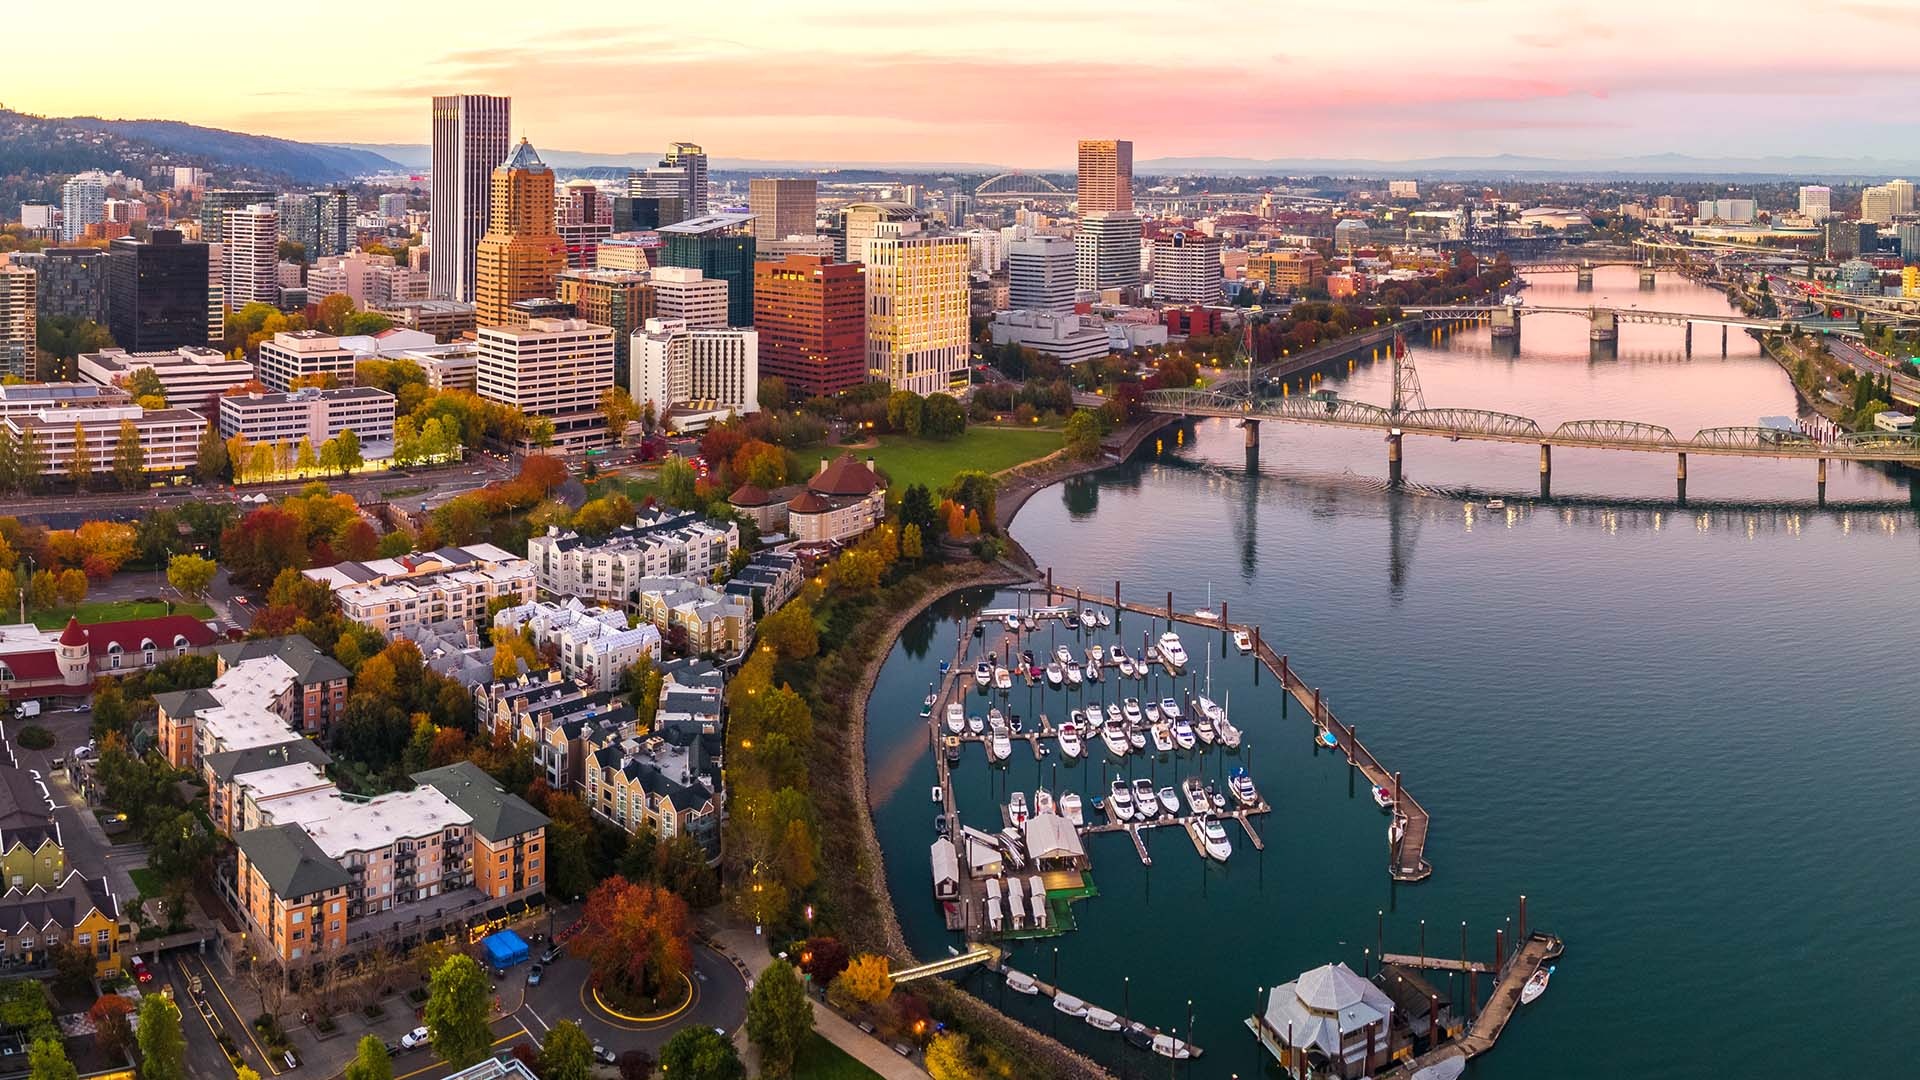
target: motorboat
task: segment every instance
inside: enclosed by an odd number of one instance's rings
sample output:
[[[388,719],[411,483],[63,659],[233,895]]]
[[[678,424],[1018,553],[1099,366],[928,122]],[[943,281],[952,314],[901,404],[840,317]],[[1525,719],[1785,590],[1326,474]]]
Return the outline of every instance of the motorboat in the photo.
[[[1054,662],[1046,665],[1045,676],[1049,684],[1054,687],[1060,687],[1064,680],[1064,671],[1060,663]]]
[[[1144,707],[1144,716],[1147,723],[1153,724],[1162,723],[1165,719],[1156,703],[1149,701]]]
[[[1133,659],[1123,651],[1118,653],[1116,663],[1123,677],[1131,678],[1135,676],[1136,671]]]
[[[1131,791],[1124,780],[1116,779],[1110,784],[1110,794],[1107,803],[1116,819],[1122,822],[1131,821],[1134,816],[1133,801]]]
[[[1126,722],[1130,724],[1139,724],[1142,720],[1142,713],[1140,703],[1137,698],[1130,697],[1123,700],[1121,707],[1121,712]]]
[[[1008,612],[1004,618],[1004,624],[1008,631],[1017,633],[1021,627],[1020,615],[1016,612]]]
[[[1180,720],[1183,714],[1178,702],[1169,696],[1160,700],[1159,707],[1161,715],[1171,722]]]
[[[1329,749],[1338,748],[1339,744],[1338,737],[1331,730],[1322,729],[1316,737],[1316,742],[1320,745]]]
[[[1084,678],[1090,682],[1101,682],[1103,678],[1102,666],[1097,662],[1089,661],[1084,667]]]
[[[1120,707],[1117,705],[1110,703],[1105,708],[1106,718],[1116,722],[1122,722],[1124,715]]]
[[[1061,991],[1056,991],[1053,1001],[1054,1010],[1076,1018],[1082,1018],[1087,1014],[1088,1004],[1081,999]]]
[[[1064,667],[1073,663],[1073,659],[1071,651],[1069,647],[1065,645],[1058,645],[1054,652],[1055,659]]]
[[[1005,716],[1002,710],[997,706],[991,706],[988,711],[986,719],[989,730],[1001,730],[1005,724]]]
[[[1520,995],[1520,1000],[1522,1004],[1530,1003],[1542,995],[1546,990],[1555,968],[1550,966],[1536,972],[1524,985]]]
[[[1187,828],[1207,857],[1223,863],[1231,856],[1231,843],[1224,827],[1218,820],[1211,818],[1204,818],[1190,821]]]
[[[1226,796],[1214,783],[1208,782],[1206,790],[1209,802],[1215,814],[1223,814],[1227,812],[1228,805]]]
[[[1156,752],[1161,753],[1167,753],[1173,751],[1175,744],[1171,729],[1165,722],[1152,724],[1150,730],[1151,736]]]
[[[1154,1053],[1173,1060],[1185,1060],[1193,1057],[1193,1051],[1189,1044],[1171,1036],[1163,1034],[1155,1034],[1152,1039],[1151,1048]]]
[[[1192,726],[1200,742],[1206,745],[1212,745],[1215,741],[1217,733],[1212,722],[1202,715],[1193,719]]]
[[[931,801],[935,803],[943,803],[943,789],[938,785],[934,785],[931,789]]]
[[[1394,794],[1392,790],[1383,785],[1373,785],[1372,790],[1372,796],[1377,805],[1384,810],[1393,809],[1395,802]]]
[[[945,741],[945,758],[949,765],[957,764],[962,759],[962,747],[961,740],[955,736],[949,736]]]
[[[930,689],[923,699],[923,703],[920,715],[923,719],[931,716],[937,701],[937,695]]]
[[[1082,743],[1077,725],[1070,719],[1063,722],[1057,731],[1056,736],[1061,754],[1069,760],[1079,759],[1083,749]]]
[[[1235,767],[1228,779],[1228,790],[1236,802],[1245,807],[1254,807],[1259,803],[1260,798],[1251,776],[1244,767]]]
[[[1147,744],[1147,735],[1140,727],[1131,727],[1126,729],[1127,742],[1132,751],[1144,751]]]
[[[967,717],[967,726],[970,733],[976,735],[981,735],[985,733],[986,727],[984,720],[979,715],[972,715]]]
[[[1008,713],[1007,722],[1009,728],[1012,733],[1017,734],[1022,733],[1024,726],[1024,722],[1019,713]]]
[[[1030,632],[1037,629],[1038,623],[1033,615],[1030,613],[1023,617],[1023,625],[1025,630]]]
[[[967,724],[963,708],[958,702],[951,702],[946,708],[945,726],[952,734],[961,734],[965,729]]]
[[[1170,630],[1161,635],[1158,642],[1159,653],[1163,663],[1169,670],[1177,672],[1187,665],[1187,654],[1177,633]]]
[[[1490,511],[1502,511],[1507,507],[1503,499],[1497,498],[1487,500],[1486,509]]]
[[[1136,1021],[1128,1021],[1121,1031],[1124,1040],[1130,1045],[1137,1049],[1144,1051],[1150,1050],[1153,1043],[1154,1033],[1151,1029]]]
[[[934,820],[936,832],[938,836],[947,836],[951,834],[952,822],[946,814],[937,814]]]
[[[1233,641],[1236,648],[1243,654],[1251,653],[1254,648],[1252,637],[1246,629],[1238,629],[1233,632]]]
[[[1096,705],[1088,705],[1085,709],[1085,716],[1089,728],[1099,728],[1104,722],[1100,707]]]
[[[973,677],[978,688],[984,692],[993,682],[995,666],[991,660],[982,660],[976,664]]]
[[[1192,727],[1186,720],[1178,719],[1171,724],[1174,741],[1181,751],[1191,750],[1195,747],[1197,740]]]
[[[1102,628],[1109,628],[1112,624],[1112,618],[1103,610],[1096,610],[1095,614],[1097,625]]]
[[[1125,728],[1120,723],[1108,722],[1101,726],[1101,736],[1109,752],[1116,757],[1124,757],[1131,751]]]
[[[1011,968],[1004,968],[1006,987],[1017,993],[1033,996],[1039,993],[1038,981],[1032,976]]]
[[[1064,673],[1070,686],[1082,686],[1084,676],[1082,670],[1078,664],[1071,663],[1064,665]]]
[[[1163,812],[1170,816],[1178,816],[1180,807],[1180,801],[1177,791],[1171,786],[1165,786],[1158,789],[1157,794],[1158,800]]]
[[[1136,778],[1132,783],[1135,811],[1143,820],[1155,817],[1159,812],[1159,802],[1152,782],[1146,778]]]
[[[1089,666],[1099,666],[1104,660],[1104,647],[1097,643],[1093,643],[1086,648],[1086,655]]]
[[[1069,792],[1061,794],[1058,804],[1060,814],[1075,828],[1083,827],[1084,823],[1082,800],[1078,793]]]
[[[1008,808],[1008,818],[1011,824],[1015,826],[1024,825],[1031,815],[1025,793],[1017,790],[1011,793]]]
[[[1012,675],[1010,669],[1003,667],[998,667],[995,672],[995,687],[1004,693],[1010,691],[1012,684]]]
[[[1005,762],[1011,757],[1011,739],[1007,732],[1001,730],[993,732],[989,738],[989,749],[994,760],[998,762]]]
[[[1182,781],[1182,787],[1190,812],[1194,815],[1204,815],[1210,811],[1210,803],[1203,780],[1196,776],[1191,776]]]
[[[1083,608],[1080,613],[1079,620],[1084,629],[1094,629],[1098,624],[1098,619],[1094,611],[1089,608]]]
[[[1004,924],[1002,905],[1000,879],[988,877],[986,881],[987,903],[987,916],[989,927],[995,933],[1000,932]]]
[[[1216,724],[1227,715],[1225,709],[1204,694],[1192,694],[1188,699],[1189,710],[1196,720],[1203,719]]]
[[[1055,804],[1053,796],[1045,787],[1036,790],[1032,804],[1033,814],[1038,815],[1051,814],[1055,812]]]
[[[1109,1010],[1096,1007],[1088,1007],[1083,1015],[1088,1025],[1102,1031],[1116,1031],[1120,1030],[1122,1022],[1118,1016]]]

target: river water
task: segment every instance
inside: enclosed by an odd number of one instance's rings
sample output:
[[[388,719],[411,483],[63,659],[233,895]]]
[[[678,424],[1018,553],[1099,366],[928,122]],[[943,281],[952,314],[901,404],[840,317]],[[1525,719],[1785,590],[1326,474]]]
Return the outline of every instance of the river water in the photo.
[[[1274,682],[1213,635],[1184,631],[1197,675],[1230,701],[1244,751],[1123,765],[1161,785],[1246,764],[1276,811],[1259,822],[1264,853],[1236,829],[1227,865],[1204,866],[1181,831],[1154,830],[1146,869],[1122,835],[1091,839],[1096,897],[1077,906],[1077,932],[1015,948],[1011,962],[1092,1002],[1185,1035],[1190,1001],[1199,1077],[1259,1076],[1267,1061],[1242,1023],[1268,987],[1330,960],[1361,968],[1383,911],[1388,951],[1429,954],[1458,956],[1464,919],[1473,956],[1485,960],[1524,892],[1532,925],[1558,933],[1568,945],[1548,995],[1521,1011],[1474,1078],[1899,1075],[1911,1058],[1892,1028],[1920,999],[1906,975],[1920,959],[1912,885],[1920,876],[1913,834],[1920,741],[1910,660],[1919,637],[1920,533],[1904,473],[1836,463],[1825,508],[1816,507],[1813,463],[1693,457],[1686,507],[1676,506],[1671,456],[1555,450],[1552,502],[1539,500],[1536,448],[1408,438],[1404,489],[1389,491],[1379,435],[1268,424],[1252,470],[1238,429],[1214,420],[1176,432],[1132,462],[1038,493],[1015,519],[1013,535],[1060,580],[1159,604],[1170,588],[1181,611],[1225,600],[1235,621],[1256,622],[1432,813],[1430,881],[1395,887],[1386,876],[1385,817],[1336,756],[1315,753],[1297,707],[1284,719]],[[1410,345],[1429,405],[1500,409],[1553,425],[1570,418],[1631,418],[1690,432],[1797,411],[1787,376],[1748,339],[1699,328],[1690,360],[1677,327],[1624,326],[1618,349],[1594,353],[1583,320],[1538,315],[1526,322],[1517,356],[1481,327]],[[953,946],[929,890],[933,768],[918,704],[967,611],[1008,597],[956,596],[913,623],[884,668],[869,713],[870,793],[892,889],[910,944],[927,959]],[[985,823],[1011,788],[1104,793],[1110,767],[1097,749],[1075,768],[1017,750],[1011,768],[989,768],[974,748],[954,776],[963,819]],[[1720,294],[1673,278],[1644,293],[1626,269],[1599,271],[1596,292],[1576,292],[1570,275],[1538,278],[1526,294],[1534,305],[1615,301],[1663,310],[1726,311]],[[1169,1076],[1169,1065],[1012,993],[984,972],[967,978],[975,992],[1130,1075]],[[1343,395],[1384,403],[1392,392],[1389,364],[1363,359],[1326,377]],[[1062,716],[1065,694],[1016,688],[1013,710]],[[1143,690],[1109,681],[1070,696],[1096,703]],[[1129,615],[1118,632],[1137,650],[1148,620]],[[1504,513],[1467,506],[1491,493],[1508,500]],[[1057,629],[1039,643],[1084,643]]]

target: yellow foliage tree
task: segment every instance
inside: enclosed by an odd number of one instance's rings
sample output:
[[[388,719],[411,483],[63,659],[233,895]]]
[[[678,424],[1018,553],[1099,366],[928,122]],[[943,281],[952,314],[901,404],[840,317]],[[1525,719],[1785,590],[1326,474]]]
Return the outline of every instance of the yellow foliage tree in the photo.
[[[846,969],[833,981],[845,995],[865,1005],[876,1006],[885,1002],[893,992],[894,984],[890,974],[888,961],[884,957],[873,954],[862,954],[853,958]]]
[[[980,1073],[974,1066],[970,1057],[967,1036],[956,1033],[943,1033],[936,1036],[926,1050],[925,1059],[926,1070],[934,1080],[978,1080]]]

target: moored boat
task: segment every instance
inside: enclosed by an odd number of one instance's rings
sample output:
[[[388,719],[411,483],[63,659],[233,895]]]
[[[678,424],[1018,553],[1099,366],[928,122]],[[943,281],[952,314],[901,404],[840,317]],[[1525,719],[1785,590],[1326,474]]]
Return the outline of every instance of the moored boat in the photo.
[[[1072,995],[1057,990],[1053,1002],[1053,1006],[1057,1011],[1077,1018],[1084,1017],[1088,1009],[1087,1003]]]
[[[1180,750],[1190,750],[1195,747],[1197,740],[1191,725],[1184,719],[1173,721],[1172,728],[1173,739]]]
[[[1147,735],[1140,727],[1131,727],[1126,729],[1126,737],[1130,750],[1136,752],[1144,750],[1147,744]]]
[[[1220,862],[1226,862],[1231,854],[1231,843],[1223,825],[1217,819],[1207,818],[1201,821],[1188,823],[1191,831],[1197,824],[1199,831],[1196,836],[1207,857]]]
[[[1083,827],[1084,823],[1083,809],[1081,797],[1078,793],[1068,792],[1061,795],[1058,802],[1060,814],[1075,828]]]
[[[1135,674],[1134,660],[1124,652],[1120,652],[1116,662],[1123,677],[1133,678]]]
[[[1206,745],[1211,745],[1215,742],[1217,734],[1213,723],[1204,716],[1198,716],[1192,722],[1192,726],[1200,742]]]
[[[1121,714],[1128,724],[1139,724],[1142,720],[1142,713],[1140,703],[1136,698],[1129,697],[1124,700],[1121,707]]]
[[[1178,634],[1170,630],[1161,635],[1158,642],[1159,655],[1163,664],[1171,671],[1177,672],[1186,666],[1188,657]]]
[[[1015,826],[1023,825],[1030,818],[1030,813],[1026,795],[1023,791],[1015,790],[1010,795],[1008,809],[1008,818],[1011,824]]]
[[[930,686],[929,692],[925,695],[920,713],[921,718],[931,717],[937,700],[937,696]]]
[[[1110,721],[1102,725],[1101,730],[1102,739],[1110,753],[1117,757],[1124,757],[1130,752],[1130,748],[1125,729],[1119,724]]]
[[[1256,806],[1259,801],[1259,795],[1250,774],[1244,767],[1236,767],[1229,776],[1228,789],[1235,801],[1246,807]]]
[[[1055,648],[1054,657],[1063,667],[1073,662],[1071,650],[1065,645],[1060,645]]]
[[[1206,790],[1208,800],[1215,814],[1224,814],[1227,810],[1227,798],[1215,784],[1208,782]]]
[[[1106,628],[1112,626],[1112,618],[1102,609],[1096,611],[1096,621],[1099,627]]]
[[[1003,730],[993,732],[989,737],[989,747],[991,755],[996,762],[1005,762],[1011,757],[1011,740],[1008,734]]]
[[[1242,734],[1239,729],[1231,724],[1224,715],[1214,723],[1216,737],[1222,746],[1229,750],[1235,750],[1240,746],[1242,739]]]
[[[990,877],[986,879],[987,907],[988,928],[997,933],[1003,928],[1004,918],[1002,911],[1001,886],[999,879]]]
[[[1141,1050],[1150,1050],[1153,1043],[1154,1034],[1152,1030],[1139,1022],[1127,1022],[1122,1031],[1123,1038],[1129,1045]]]
[[[1060,687],[1064,680],[1064,671],[1061,665],[1055,661],[1046,665],[1045,674],[1048,683],[1055,688]]]
[[[1254,647],[1251,635],[1244,629],[1234,630],[1233,640],[1236,647],[1242,654],[1251,653]]]
[[[1161,715],[1170,721],[1178,721],[1183,715],[1180,705],[1175,699],[1168,697],[1162,699],[1159,703],[1159,710]]]
[[[1520,995],[1520,1001],[1524,1004],[1530,1003],[1542,995],[1546,990],[1555,968],[1550,966],[1536,972],[1525,984]]]
[[[1384,810],[1391,809],[1395,802],[1393,791],[1383,785],[1375,785],[1372,789],[1372,796],[1377,805]]]
[[[1015,612],[1008,612],[1004,618],[1004,624],[1007,630],[1011,632],[1018,632],[1021,626],[1019,614]]]
[[[1124,715],[1119,706],[1110,703],[1105,706],[1105,715],[1107,719],[1117,722],[1122,722]]]
[[[1099,666],[1104,660],[1104,647],[1097,643],[1093,643],[1088,646],[1086,650],[1087,659],[1090,666]]]
[[[1316,737],[1316,742],[1320,745],[1327,748],[1337,748],[1339,745],[1338,737],[1330,730],[1322,729]]]
[[[1135,811],[1144,821],[1159,816],[1159,801],[1152,782],[1144,777],[1133,780],[1132,789]]]
[[[1095,1007],[1088,1007],[1084,1014],[1084,1018],[1088,1025],[1102,1031],[1118,1031],[1121,1026],[1121,1020],[1117,1015],[1106,1009]]]
[[[1191,814],[1196,815],[1204,815],[1211,809],[1203,781],[1198,776],[1190,776],[1181,783]]]
[[[1116,779],[1111,782],[1109,798],[1107,802],[1117,820],[1124,822],[1133,820],[1134,814],[1132,792],[1124,780]]]
[[[1171,729],[1165,722],[1151,725],[1150,732],[1157,753],[1166,753],[1172,751],[1175,745]]]
[[[994,664],[989,660],[982,660],[975,665],[973,677],[977,687],[984,692],[992,683],[994,675]]]
[[[948,730],[954,734],[961,734],[966,729],[966,720],[963,708],[957,701],[948,704],[946,711],[945,724]]]
[[[1036,790],[1032,804],[1033,813],[1037,815],[1052,814],[1055,810],[1055,801],[1051,793],[1046,788],[1042,787]]]
[[[1082,608],[1080,615],[1079,620],[1084,629],[1094,629],[1098,624],[1098,620],[1096,615],[1092,609],[1088,608]]]
[[[1038,982],[1034,977],[1012,968],[1005,968],[1005,979],[1007,987],[1015,992],[1027,995],[1037,995],[1039,991]]]
[[[1055,733],[1061,754],[1070,760],[1076,759],[1082,754],[1082,744],[1078,727],[1071,719],[1062,722]]]
[[[967,717],[967,726],[970,733],[976,735],[984,734],[986,730],[985,720],[977,715],[971,715]]]
[[[1151,1048],[1154,1053],[1167,1058],[1177,1060],[1186,1060],[1193,1056],[1192,1049],[1188,1043],[1165,1034],[1155,1034],[1152,1039]]]
[[[1012,674],[1009,668],[1002,667],[996,668],[994,682],[997,689],[1004,692],[1010,690],[1012,685]]]
[[[1077,664],[1069,663],[1064,666],[1064,673],[1070,686],[1080,686],[1084,679],[1082,668]]]
[[[1158,801],[1164,813],[1170,816],[1178,816],[1180,805],[1179,797],[1173,786],[1163,786],[1157,790]]]

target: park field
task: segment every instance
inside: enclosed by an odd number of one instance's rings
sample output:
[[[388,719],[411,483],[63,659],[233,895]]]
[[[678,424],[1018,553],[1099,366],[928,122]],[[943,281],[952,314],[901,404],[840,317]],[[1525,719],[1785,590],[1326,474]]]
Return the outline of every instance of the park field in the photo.
[[[879,437],[879,447],[852,451],[857,458],[872,456],[876,465],[890,478],[890,490],[898,491],[914,483],[925,484],[936,493],[957,473],[970,468],[992,473],[1049,455],[1063,446],[1063,435],[1059,429],[974,425],[957,438],[943,441],[888,434]]]
[[[58,629],[65,626],[70,617],[77,617],[82,624],[90,624],[160,617],[170,614],[183,614],[204,620],[212,618],[213,611],[206,604],[187,602],[176,602],[170,605],[166,602],[127,600],[129,601],[84,602],[74,608],[60,608],[30,613],[33,623],[41,629]]]
[[[837,1047],[816,1032],[809,1034],[795,1058],[792,1073],[794,1080],[879,1080],[879,1075]]]

